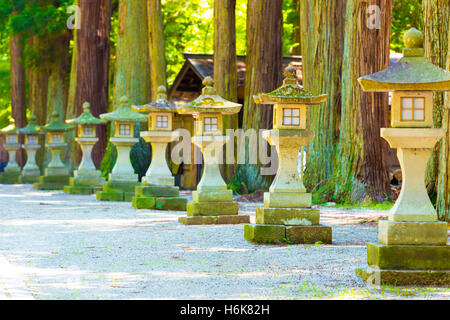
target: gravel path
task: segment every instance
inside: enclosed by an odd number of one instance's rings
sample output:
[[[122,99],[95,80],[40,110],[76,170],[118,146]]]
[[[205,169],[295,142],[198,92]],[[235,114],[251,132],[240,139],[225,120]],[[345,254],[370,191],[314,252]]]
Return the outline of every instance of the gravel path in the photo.
[[[355,268],[366,266],[366,243],[377,239],[376,223],[366,222],[386,215],[387,211],[363,210],[341,210],[333,208],[322,208],[321,224],[333,225],[333,245],[289,245],[277,246],[255,245],[243,240],[243,225],[221,226],[186,226],[177,222],[177,218],[186,213],[143,210],[135,210],[129,203],[103,202],[96,201],[94,196],[79,196],[67,195],[62,192],[45,192],[32,190],[30,185],[0,186],[0,299],[28,298],[43,299],[304,299],[317,298],[338,299],[431,298],[450,299],[450,289],[436,288],[368,288],[354,273]],[[254,207],[261,204],[240,203],[240,211],[254,215]]]

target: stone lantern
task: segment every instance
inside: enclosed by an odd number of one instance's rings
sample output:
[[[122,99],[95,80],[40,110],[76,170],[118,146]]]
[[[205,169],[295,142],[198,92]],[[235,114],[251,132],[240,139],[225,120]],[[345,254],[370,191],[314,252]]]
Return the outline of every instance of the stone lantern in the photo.
[[[103,183],[103,191],[98,191],[96,195],[97,199],[103,201],[132,201],[135,187],[139,185],[138,176],[135,172],[130,160],[130,153],[131,147],[137,143],[140,139],[134,137],[134,127],[136,122],[144,122],[148,119],[146,116],[132,111],[127,97],[120,98],[120,108],[110,113],[101,114],[100,119],[109,121],[113,123],[114,131],[113,135],[109,141],[116,146],[117,152],[117,160],[107,182]]]
[[[51,154],[51,159],[44,172],[44,176],[39,177],[39,181],[33,185],[33,189],[46,190],[62,190],[64,186],[69,183],[70,173],[68,168],[64,164],[61,159],[61,154],[68,145],[68,144],[65,140],[65,132],[74,129],[74,127],[66,124],[59,119],[59,113],[55,110],[51,116],[51,121],[46,125],[39,128],[39,132],[46,132],[47,140],[46,146]]]
[[[367,257],[369,268],[365,270],[358,269],[356,274],[368,281],[376,281],[380,284],[413,285],[450,284],[450,246],[446,245],[448,236],[446,222],[438,222],[438,216],[428,196],[425,185],[425,172],[428,161],[434,146],[445,134],[444,129],[432,127],[433,91],[450,91],[450,73],[432,64],[424,57],[423,36],[421,32],[413,28],[404,34],[404,42],[406,47],[403,51],[403,57],[399,62],[385,70],[359,78],[359,82],[364,91],[373,92],[392,92],[391,128],[381,128],[381,136],[390,143],[391,148],[396,148],[403,175],[403,183],[400,195],[390,212],[388,220],[378,222],[378,243],[367,243]]]
[[[276,176],[268,192],[264,193],[264,207],[256,209],[255,225],[244,225],[244,236],[246,240],[257,243],[281,243],[286,240],[295,243],[332,243],[332,231],[330,227],[319,225],[320,215],[319,210],[311,208],[312,202],[312,195],[307,192],[302,180],[298,173],[297,162],[300,148],[307,145],[314,136],[313,132],[307,129],[306,116],[307,105],[317,105],[326,101],[327,95],[315,95],[304,90],[298,86],[295,75],[296,69],[288,66],[285,71],[285,78],[281,87],[270,93],[263,93],[254,97],[255,102],[259,104],[273,105],[273,129],[264,131],[263,136],[271,145],[275,146],[278,154],[279,164]]]
[[[186,207],[187,199],[179,197],[179,188],[174,186],[174,179],[166,161],[166,150],[169,143],[179,138],[172,130],[173,117],[176,112],[178,107],[167,100],[166,89],[164,86],[160,86],[157,91],[158,95],[156,101],[142,106],[132,106],[133,111],[141,113],[148,114],[148,123],[149,131],[139,133],[146,142],[150,142],[152,147],[152,161],[145,177],[142,178],[142,186],[135,187],[135,196],[132,201],[133,207],[140,209],[153,209],[166,210],[185,211]]]
[[[3,129],[1,131],[5,138],[4,148],[8,151],[9,155],[9,161],[7,166],[4,170],[4,172],[0,174],[0,183],[5,184],[15,184],[19,183],[21,173],[21,169],[16,160],[16,152],[22,147],[19,143],[19,129],[15,125],[15,121],[12,117],[10,120],[10,125]]]
[[[20,179],[20,183],[34,183],[39,181],[40,173],[40,169],[36,162],[36,153],[41,147],[39,142],[39,138],[43,133],[39,131],[39,127],[36,116],[33,114],[29,117],[27,126],[19,130],[20,133],[24,135],[24,144],[21,146],[27,151],[27,162],[23,168],[22,173]]]
[[[181,107],[178,111],[181,114],[189,114],[193,115],[195,122],[195,135],[192,139],[192,142],[201,149],[204,159],[204,167],[203,174],[196,191],[192,194],[193,202],[187,204],[187,217],[180,217],[179,222],[186,224],[236,224],[249,222],[249,215],[238,215],[238,203],[233,202],[233,195],[231,190],[227,190],[227,186],[222,177],[219,169],[219,165],[222,154],[223,145],[229,141],[230,137],[222,135],[223,129],[222,115],[229,115],[239,113],[242,105],[228,101],[217,95],[213,85],[214,83],[211,77],[206,77],[203,82],[204,86],[202,93],[197,99]]]
[[[78,126],[78,137],[75,139],[80,146],[83,154],[81,162],[77,170],[74,171],[74,177],[70,179],[69,185],[64,187],[64,191],[69,194],[91,194],[95,193],[95,188],[100,187],[105,181],[101,176],[101,172],[97,170],[92,160],[91,155],[93,147],[99,140],[96,135],[96,127],[99,125],[106,124],[106,121],[97,118],[93,116],[90,110],[90,104],[86,101],[83,105],[83,113],[77,118],[69,120],[65,120],[67,124],[73,124]]]

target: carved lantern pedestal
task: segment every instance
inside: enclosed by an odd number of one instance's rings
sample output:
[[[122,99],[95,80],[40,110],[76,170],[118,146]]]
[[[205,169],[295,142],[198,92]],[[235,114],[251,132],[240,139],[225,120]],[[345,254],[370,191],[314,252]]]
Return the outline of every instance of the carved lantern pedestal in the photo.
[[[134,137],[134,124],[137,122],[145,122],[148,117],[132,111],[127,97],[122,97],[120,100],[121,107],[110,113],[100,115],[100,119],[114,122],[114,135],[110,138],[110,142],[116,146],[117,152],[117,160],[107,182],[103,183],[103,190],[96,193],[97,200],[104,201],[131,201],[134,194],[135,187],[141,185],[130,160],[130,153],[131,147],[137,143],[140,139]]]
[[[40,169],[36,162],[36,153],[41,147],[39,142],[39,138],[42,134],[42,132],[39,132],[39,126],[37,125],[36,116],[34,115],[30,115],[27,126],[19,130],[20,133],[24,135],[24,144],[21,146],[27,151],[27,162],[23,168],[22,173],[20,177],[20,183],[26,184],[38,182],[41,174]]]
[[[66,120],[66,123],[78,125],[78,137],[75,139],[80,146],[82,151],[82,159],[77,170],[74,171],[74,176],[70,180],[69,185],[64,187],[64,192],[70,194],[80,194],[89,195],[95,193],[100,189],[105,181],[101,176],[100,170],[97,170],[92,160],[91,155],[93,147],[99,140],[96,135],[96,127],[99,125],[106,124],[106,121],[98,119],[91,114],[89,103],[85,102],[83,105],[83,113],[77,118],[69,120]]]
[[[173,141],[178,139],[177,133],[172,131],[173,116],[176,112],[177,106],[167,100],[166,88],[162,86],[158,88],[158,96],[156,100],[150,104],[139,106],[133,106],[132,109],[137,112],[148,114],[148,123],[149,131],[141,132],[141,137],[147,142],[151,143],[152,149],[152,160],[149,168],[142,180],[142,186],[135,187],[135,197],[133,197],[132,204],[136,209],[152,209],[182,211],[186,210],[187,199],[179,197],[179,188],[175,186],[174,179],[167,163],[166,156],[166,152],[168,144]]]
[[[64,186],[69,183],[70,175],[69,169],[65,165],[61,159],[62,153],[68,145],[64,137],[66,131],[74,129],[72,125],[67,125],[59,119],[59,114],[56,110],[52,115],[52,119],[50,123],[45,126],[39,128],[39,131],[45,132],[47,137],[47,142],[46,146],[51,154],[51,159],[44,171],[44,176],[39,177],[39,181],[33,185],[33,189],[44,190],[62,190]]]
[[[267,130],[263,132],[263,137],[268,141],[270,145],[275,146],[278,154],[279,164],[276,176],[268,192],[264,193],[264,207],[256,209],[255,225],[249,224],[244,226],[244,238],[250,242],[270,244],[287,242],[292,243],[332,243],[332,232],[331,227],[319,225],[320,214],[319,210],[311,208],[312,200],[312,195],[307,192],[302,180],[298,173],[297,162],[300,148],[307,145],[314,136],[313,132],[307,129],[306,118],[306,109],[308,105],[317,105],[326,101],[328,95],[314,95],[300,88],[297,84],[295,76],[296,68],[288,67],[285,71],[285,79],[282,86],[271,93],[261,94],[255,97],[255,103],[273,105],[273,130]]]
[[[15,127],[15,121],[11,117],[10,121],[10,125],[5,128],[1,131],[5,138],[4,148],[8,151],[9,155],[9,160],[8,164],[4,170],[0,175],[0,184],[15,184],[19,183],[20,178],[21,174],[21,169],[16,161],[16,157],[17,151],[22,147],[19,143],[19,129]]]
[[[195,100],[181,107],[178,111],[181,114],[190,114],[194,116],[195,122],[195,135],[192,139],[192,142],[201,149],[204,159],[204,168],[202,177],[197,187],[197,190],[193,192],[193,202],[187,204],[187,217],[180,217],[179,222],[190,225],[199,224],[234,224],[247,223],[250,221],[248,215],[238,215],[238,203],[233,202],[233,196],[232,191],[227,189],[227,186],[222,177],[219,168],[220,160],[222,156],[223,145],[228,142],[229,137],[223,135],[222,116],[234,114],[239,112],[242,105],[228,101],[217,95],[213,85],[215,84],[210,76],[203,80],[204,87],[202,91],[202,95]]]
[[[357,269],[356,274],[372,284],[413,285],[450,285],[450,246],[446,246],[448,237],[447,223],[438,221],[437,214],[428,196],[425,185],[425,170],[434,146],[444,136],[445,130],[438,128],[432,128],[433,91],[450,91],[450,73],[432,64],[424,58],[423,41],[423,33],[413,28],[404,35],[405,47],[402,59],[392,67],[374,74],[362,77],[359,81],[364,91],[377,92],[393,92],[391,119],[391,128],[381,128],[381,136],[390,143],[391,148],[396,148],[403,175],[403,183],[400,195],[390,212],[388,221],[379,221],[378,230],[378,243],[367,243],[367,260],[369,267],[365,269]]]

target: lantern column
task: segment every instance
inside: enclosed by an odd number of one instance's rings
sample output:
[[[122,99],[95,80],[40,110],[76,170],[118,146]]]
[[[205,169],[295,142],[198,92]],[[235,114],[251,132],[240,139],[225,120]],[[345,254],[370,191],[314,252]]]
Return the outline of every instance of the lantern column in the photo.
[[[74,129],[74,127],[63,123],[59,118],[59,114],[56,110],[51,117],[51,122],[45,126],[39,128],[39,131],[45,132],[47,135],[47,142],[46,146],[51,154],[51,159],[44,172],[44,176],[40,177],[38,182],[33,185],[33,189],[44,190],[63,190],[64,185],[68,184],[70,176],[69,169],[64,164],[61,159],[61,154],[67,146],[64,136],[66,131]]]
[[[23,146],[27,153],[27,162],[23,168],[22,173],[20,179],[20,183],[35,183],[39,181],[40,174],[40,169],[36,162],[36,156],[37,150],[39,150],[41,146],[39,143],[39,136],[43,134],[37,130],[39,130],[39,127],[37,124],[36,116],[33,114],[29,117],[27,126],[19,130],[25,137],[25,142]]]
[[[91,156],[93,147],[99,140],[96,135],[96,126],[106,124],[106,121],[98,119],[91,114],[89,102],[85,102],[83,105],[83,112],[77,119],[66,120],[66,123],[78,125],[78,137],[75,139],[82,149],[82,159],[77,170],[74,171],[74,177],[70,178],[69,185],[64,187],[64,192],[71,194],[87,194],[87,195],[95,193],[97,189],[101,189],[102,185],[105,181],[101,176],[101,172],[97,170]]]
[[[387,69],[358,79],[364,91],[373,92],[393,92],[391,114],[391,128],[381,128],[381,136],[390,143],[391,148],[396,148],[403,175],[403,182],[400,195],[389,214],[389,219],[378,223],[378,243],[367,243],[367,269],[357,269],[356,274],[363,279],[377,285],[385,284],[400,285],[450,285],[450,246],[447,246],[448,227],[446,222],[439,222],[437,214],[428,196],[425,185],[425,170],[434,146],[446,133],[442,128],[433,128],[433,91],[450,91],[450,73],[432,64],[424,57],[423,33],[413,28],[404,34],[405,49],[399,62]]]
[[[22,147],[19,143],[19,129],[15,127],[15,121],[11,117],[10,121],[10,125],[2,130],[2,134],[5,136],[5,140],[4,148],[8,151],[9,155],[9,160],[8,164],[4,170],[0,175],[0,184],[15,184],[19,183],[21,173],[21,169],[16,160],[16,152]]]
[[[142,180],[142,186],[135,187],[135,196],[132,201],[133,206],[137,209],[152,209],[182,211],[186,210],[187,199],[179,197],[179,188],[174,185],[174,178],[168,166],[166,158],[166,151],[169,143],[178,139],[177,133],[172,131],[173,118],[177,110],[177,106],[167,100],[166,89],[164,86],[160,86],[157,91],[158,95],[157,99],[153,102],[149,104],[140,106],[132,106],[133,110],[140,113],[148,114],[148,123],[149,131],[141,132],[141,137],[147,142],[151,143],[152,149],[152,160],[149,168]]]
[[[271,145],[276,147],[279,161],[279,166],[274,180],[268,192],[264,193],[264,208],[256,208],[256,225],[249,224],[244,226],[244,236],[246,240],[257,243],[273,244],[286,242],[291,243],[314,243],[318,242],[327,243],[332,243],[332,231],[331,227],[319,225],[320,213],[318,209],[312,209],[312,195],[308,193],[298,172],[297,163],[300,148],[307,145],[314,136],[313,132],[307,129],[306,109],[308,105],[317,105],[326,101],[327,95],[315,95],[302,89],[297,84],[295,67],[288,67],[285,71],[285,78],[281,87],[270,93],[260,94],[254,98],[256,103],[261,104],[274,105],[273,112],[274,125],[273,130],[265,130],[262,135]]]
[[[197,99],[181,107],[178,111],[181,114],[190,114],[194,116],[195,122],[195,135],[191,141],[200,148],[203,154],[204,160],[204,169],[202,177],[196,191],[192,194],[193,202],[187,204],[187,217],[180,217],[179,222],[192,225],[197,224],[232,224],[247,223],[250,221],[248,215],[238,215],[238,203],[233,202],[233,195],[231,190],[227,190],[227,186],[222,177],[219,168],[219,163],[221,162],[223,145],[228,142],[229,137],[223,135],[222,116],[234,114],[239,112],[242,105],[228,101],[217,95],[213,85],[214,83],[211,77],[206,77],[203,82],[204,86],[202,93]]]
[[[114,133],[110,140],[116,147],[117,151],[117,160],[110,174],[107,182],[103,183],[103,190],[96,193],[97,200],[104,201],[132,201],[135,187],[139,185],[138,176],[135,172],[130,160],[130,155],[131,147],[137,143],[139,139],[134,137],[134,127],[135,123],[144,122],[148,119],[146,116],[132,111],[127,97],[122,97],[120,100],[121,107],[113,112],[99,115],[101,119],[109,121],[114,124]]]

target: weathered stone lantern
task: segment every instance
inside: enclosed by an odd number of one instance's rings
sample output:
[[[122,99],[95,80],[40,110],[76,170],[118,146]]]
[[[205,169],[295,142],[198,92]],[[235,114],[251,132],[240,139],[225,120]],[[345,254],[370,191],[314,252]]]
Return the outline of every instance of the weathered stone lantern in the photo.
[[[64,186],[69,183],[70,173],[68,168],[64,164],[61,159],[61,154],[68,145],[64,138],[65,132],[74,129],[74,127],[66,124],[59,119],[59,113],[55,110],[51,116],[51,121],[46,125],[39,128],[39,132],[45,132],[47,136],[47,141],[46,146],[51,154],[51,159],[44,172],[44,176],[39,177],[39,181],[33,185],[33,189],[46,190],[62,190]]]
[[[78,126],[78,137],[75,139],[80,146],[83,154],[78,170],[74,170],[74,177],[70,179],[69,185],[64,187],[64,191],[69,194],[91,194],[95,193],[95,188],[101,187],[105,181],[101,176],[101,172],[97,170],[91,156],[92,150],[94,146],[99,140],[96,135],[96,127],[99,125],[106,124],[106,121],[97,118],[93,116],[90,110],[90,104],[86,101],[83,105],[83,113],[78,118],[66,120],[66,123],[73,124]]]
[[[307,129],[306,118],[306,109],[308,105],[317,105],[326,101],[327,95],[315,95],[304,90],[297,85],[297,81],[295,77],[296,69],[288,66],[285,71],[285,78],[281,87],[270,93],[254,96],[255,103],[273,105],[273,130],[265,130],[262,135],[271,145],[275,146],[278,154],[279,164],[276,176],[268,192],[264,193],[264,208],[256,208],[256,225],[247,224],[244,228],[244,236],[246,240],[258,243],[281,243],[286,240],[295,243],[332,243],[332,231],[330,227],[319,225],[320,215],[319,210],[311,208],[312,202],[312,196],[306,190],[297,168],[297,160],[301,146],[306,146],[314,136],[313,132]]]
[[[135,187],[135,196],[132,201],[133,207],[140,209],[153,209],[166,210],[185,211],[186,207],[187,199],[179,197],[179,188],[174,186],[174,179],[166,161],[166,151],[168,144],[178,138],[177,133],[172,131],[172,121],[178,107],[167,100],[166,89],[163,85],[158,88],[158,98],[152,103],[140,106],[132,106],[133,111],[141,113],[148,114],[148,123],[149,131],[139,133],[146,142],[150,142],[152,147],[152,161],[145,177],[142,178],[142,186]]]
[[[230,137],[222,135],[223,129],[222,116],[234,114],[239,112],[242,105],[228,101],[217,95],[213,85],[214,83],[211,77],[206,77],[203,82],[204,86],[202,93],[197,99],[181,107],[178,111],[181,114],[189,114],[193,115],[195,122],[195,135],[192,139],[192,142],[201,149],[204,159],[204,169],[202,177],[197,187],[197,190],[193,192],[193,202],[187,204],[187,217],[180,217],[179,222],[186,224],[233,224],[249,222],[249,215],[238,215],[238,203],[233,202],[233,195],[231,190],[227,190],[227,186],[223,179],[219,170],[219,165],[222,154],[223,145],[229,141]]]
[[[19,143],[19,129],[15,125],[15,121],[12,117],[10,120],[10,125],[5,128],[1,131],[5,138],[4,148],[8,151],[9,155],[9,161],[7,166],[4,170],[4,172],[0,174],[0,183],[5,184],[15,184],[19,183],[21,173],[21,169],[16,160],[16,152],[22,147]]]
[[[390,212],[388,221],[379,221],[378,230],[378,243],[367,243],[367,258],[369,266],[367,270],[358,269],[357,274],[364,279],[370,281],[374,280],[379,284],[413,285],[450,284],[450,246],[446,245],[448,236],[446,222],[438,222],[437,214],[427,194],[425,183],[425,170],[434,145],[444,136],[445,130],[432,127],[433,91],[450,91],[450,73],[432,64],[424,58],[423,37],[421,32],[413,28],[404,34],[405,49],[401,60],[390,68],[360,78],[359,81],[364,91],[375,92],[393,92],[391,119],[391,128],[381,128],[381,136],[389,143],[392,148],[396,148],[403,175],[403,183],[400,195]]]
[[[134,137],[134,128],[135,122],[144,122],[148,119],[146,116],[132,111],[127,97],[120,98],[120,108],[110,113],[101,114],[100,118],[114,123],[114,135],[110,138],[110,142],[116,146],[117,152],[117,160],[107,182],[103,183],[103,191],[98,191],[96,195],[97,199],[103,201],[132,201],[135,187],[139,185],[138,176],[135,172],[130,160],[130,153],[131,147],[137,143],[140,139]]]
[[[33,114],[29,117],[27,126],[19,130],[20,133],[24,135],[24,144],[21,146],[27,151],[27,162],[23,168],[22,173],[20,179],[20,183],[35,183],[39,181],[40,174],[40,169],[36,162],[36,153],[41,147],[39,142],[39,138],[43,133],[39,131],[39,127],[36,116]]]

